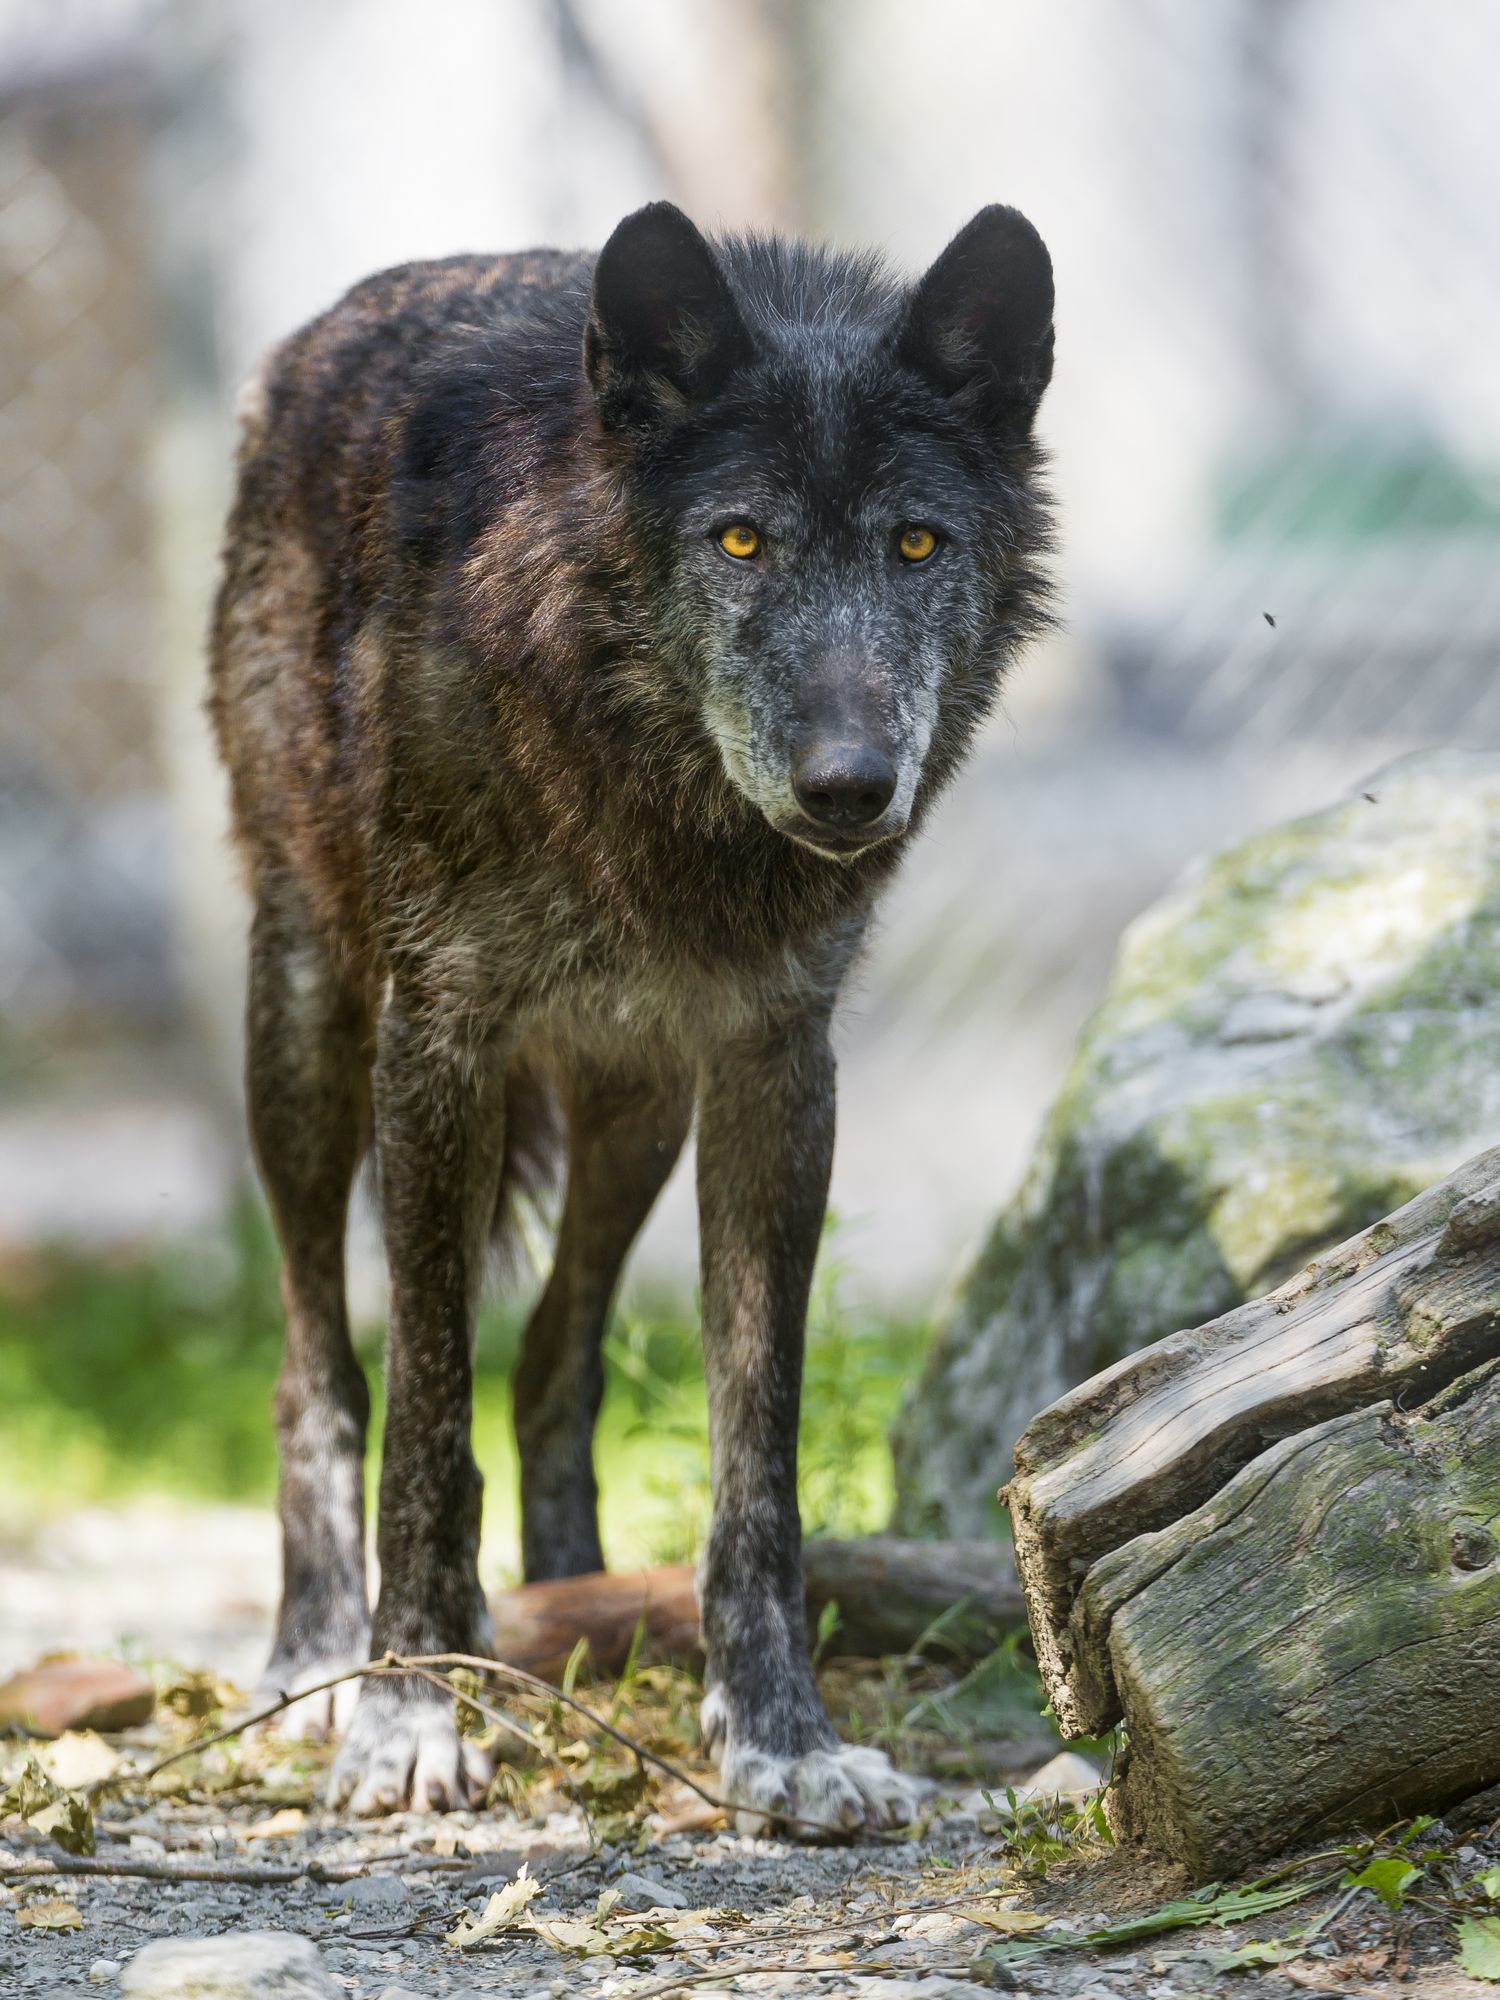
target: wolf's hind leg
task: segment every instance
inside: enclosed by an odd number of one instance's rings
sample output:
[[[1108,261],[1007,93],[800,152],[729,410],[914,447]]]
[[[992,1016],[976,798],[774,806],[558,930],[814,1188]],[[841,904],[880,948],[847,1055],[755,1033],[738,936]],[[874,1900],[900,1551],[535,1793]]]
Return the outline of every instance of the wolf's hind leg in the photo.
[[[370,1396],[350,1340],[345,1293],[345,1233],[349,1194],[364,1142],[367,1093],[362,1011],[310,923],[295,885],[279,879],[263,889],[252,928],[247,1021],[247,1100],[253,1146],[281,1246],[286,1345],[274,1403],[280,1460],[279,1507],[283,1548],[283,1587],[271,1657],[262,1680],[261,1693],[292,1692],[368,1657],[369,1618],[365,1578],[363,1462]],[[270,1726],[285,1734],[326,1735],[347,1718],[359,1685],[350,1683],[297,1703]]]
[[[679,1155],[691,1117],[692,1097],[689,1076],[589,1068],[574,1072],[567,1094],[569,1164],[564,1208],[552,1274],[526,1328],[513,1391],[520,1466],[524,1574],[528,1581],[571,1576],[602,1568],[591,1441],[603,1389],[601,1342],[624,1259]]]

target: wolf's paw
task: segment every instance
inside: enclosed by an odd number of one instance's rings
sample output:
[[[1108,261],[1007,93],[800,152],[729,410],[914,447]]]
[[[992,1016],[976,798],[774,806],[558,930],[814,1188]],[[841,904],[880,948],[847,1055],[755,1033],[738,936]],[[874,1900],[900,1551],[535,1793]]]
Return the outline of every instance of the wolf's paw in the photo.
[[[725,1796],[736,1805],[735,1828],[744,1835],[789,1832],[794,1838],[810,1841],[834,1840],[907,1825],[918,1816],[923,1798],[932,1788],[924,1781],[897,1771],[883,1752],[862,1746],[840,1745],[808,1752],[800,1757],[781,1757],[750,1749],[726,1752],[720,1774]]]
[[[439,1694],[415,1693],[386,1684],[367,1683],[356,1705],[327,1786],[328,1804],[365,1817],[406,1809],[446,1811],[477,1803],[483,1798],[493,1771],[493,1758],[474,1741],[459,1736],[452,1700]]]
[[[350,1679],[324,1689],[318,1684],[365,1662],[369,1657],[366,1645],[346,1654],[297,1665],[273,1659],[259,1680],[251,1698],[252,1712],[257,1712],[288,1693],[300,1697],[256,1727],[254,1732],[275,1739],[329,1742],[347,1730],[363,1684],[359,1679]],[[308,1687],[318,1691],[311,1693],[300,1692]]]

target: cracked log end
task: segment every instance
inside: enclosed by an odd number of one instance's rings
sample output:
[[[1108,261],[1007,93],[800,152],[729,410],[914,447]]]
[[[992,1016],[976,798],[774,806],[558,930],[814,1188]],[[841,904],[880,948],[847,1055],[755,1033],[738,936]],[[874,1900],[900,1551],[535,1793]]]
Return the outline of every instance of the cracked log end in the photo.
[[[1120,1364],[1040,1419],[1009,1490],[1019,1564],[1047,1689],[1066,1732],[1096,1732],[1124,1716],[1130,1747],[1110,1809],[1121,1832],[1148,1840],[1207,1876],[1317,1833],[1437,1808],[1500,1778],[1500,1179],[1499,1150],[1481,1157],[1275,1294]]]
[[[1107,1629],[1112,1668],[1129,1719],[1130,1757],[1108,1805],[1117,1831],[1166,1850],[1201,1875],[1223,1872],[1290,1844],[1353,1825],[1375,1826],[1448,1804],[1500,1779],[1500,1362],[1466,1376],[1425,1410],[1405,1416],[1386,1403],[1315,1427],[1267,1452],[1202,1509],[1102,1560],[1084,1587],[1083,1601],[1106,1592],[1117,1601]]]

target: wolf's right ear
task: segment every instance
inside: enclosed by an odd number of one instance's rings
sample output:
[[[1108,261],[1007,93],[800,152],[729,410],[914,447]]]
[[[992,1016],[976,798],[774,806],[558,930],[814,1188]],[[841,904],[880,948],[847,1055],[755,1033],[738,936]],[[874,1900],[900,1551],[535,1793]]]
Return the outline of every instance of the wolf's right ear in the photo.
[[[751,355],[752,343],[720,265],[704,236],[680,209],[665,201],[650,204],[620,221],[597,259],[583,362],[605,424],[614,427],[666,415],[708,395]]]
[[[1052,371],[1054,293],[1051,260],[1038,231],[1017,209],[997,204],[982,209],[945,249],[916,286],[896,338],[899,359],[952,396],[968,394],[998,418],[1029,427]]]

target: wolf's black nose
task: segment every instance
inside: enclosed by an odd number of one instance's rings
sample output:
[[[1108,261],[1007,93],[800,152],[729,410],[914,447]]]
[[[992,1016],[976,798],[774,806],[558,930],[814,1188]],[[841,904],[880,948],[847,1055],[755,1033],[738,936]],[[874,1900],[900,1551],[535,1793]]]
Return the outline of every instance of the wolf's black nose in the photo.
[[[803,812],[816,823],[837,829],[868,826],[882,816],[896,791],[896,773],[884,754],[869,744],[837,743],[817,745],[799,756],[792,773],[792,789]]]

